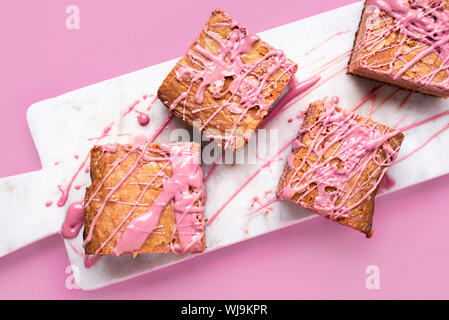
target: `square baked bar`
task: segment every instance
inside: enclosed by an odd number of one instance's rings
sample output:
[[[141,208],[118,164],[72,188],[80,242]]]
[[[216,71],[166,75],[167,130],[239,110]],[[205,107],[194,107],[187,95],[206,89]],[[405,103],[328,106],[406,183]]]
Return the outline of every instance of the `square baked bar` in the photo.
[[[219,143],[225,149],[237,150],[243,147],[252,133],[270,110],[274,102],[281,94],[297,70],[297,65],[288,59],[282,51],[273,48],[221,10],[215,10],[198,37],[164,80],[158,91],[158,97],[166,107],[173,111],[176,116],[190,125],[195,127],[206,136]]]
[[[163,143],[159,144],[125,145],[112,144],[94,147],[91,151],[91,159],[90,168],[92,183],[86,190],[84,205],[84,244],[86,254],[105,255],[156,253],[173,253],[177,254],[202,252],[205,248],[205,230],[204,207],[206,198],[203,183],[203,173],[200,163],[200,146],[195,143]]]
[[[426,94],[442,97],[449,97],[449,0],[412,0],[408,1],[390,0],[367,0],[365,4],[348,69],[348,73],[384,82]]]
[[[310,105],[297,140],[293,143],[292,152],[288,157],[287,163],[277,189],[277,194],[280,199],[290,201],[317,214],[321,215],[358,230],[370,237],[374,210],[374,200],[379,186],[388,168],[395,160],[400,148],[403,138],[403,134],[393,129],[369,119],[357,115],[352,112],[343,111],[333,103],[325,101],[318,101]]]

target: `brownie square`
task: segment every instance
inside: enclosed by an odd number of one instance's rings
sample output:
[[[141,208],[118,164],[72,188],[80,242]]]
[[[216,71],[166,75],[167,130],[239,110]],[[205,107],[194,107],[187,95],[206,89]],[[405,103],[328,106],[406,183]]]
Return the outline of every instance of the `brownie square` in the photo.
[[[408,1],[386,0],[369,0],[365,3],[351,58],[348,67],[348,73],[376,80],[423,93],[440,97],[449,97],[449,8],[447,1],[433,0]]]
[[[116,144],[94,147],[91,151],[90,171],[92,183],[86,190],[84,205],[84,234],[86,254],[105,255],[156,253],[171,253],[181,254],[187,252],[196,253],[205,250],[205,221],[204,216],[205,194],[202,169],[200,165],[200,146],[195,143],[162,143],[146,145],[120,145]]]
[[[270,110],[273,104],[288,84],[297,69],[297,65],[288,59],[283,52],[260,40],[258,36],[249,32],[246,28],[219,9],[214,11],[198,37],[164,80],[158,91],[158,96],[164,105],[172,111],[177,117],[200,130],[203,134],[217,142],[225,149],[237,150],[243,147],[252,133]]]
[[[395,160],[403,139],[403,134],[393,129],[367,118],[342,110],[334,104],[326,101],[317,101],[310,105],[297,139],[294,143],[286,165],[277,189],[277,194],[280,199],[290,201],[315,213],[326,217],[365,233],[369,237],[371,232],[374,209],[374,200],[379,186],[388,168]]]

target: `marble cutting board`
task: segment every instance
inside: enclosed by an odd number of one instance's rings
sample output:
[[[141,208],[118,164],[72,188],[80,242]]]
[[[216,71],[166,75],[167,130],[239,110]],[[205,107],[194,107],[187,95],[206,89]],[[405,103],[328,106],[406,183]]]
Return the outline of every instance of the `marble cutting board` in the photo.
[[[0,257],[40,239],[59,232],[68,204],[83,199],[85,187],[90,181],[89,175],[81,171],[74,184],[84,186],[71,192],[66,206],[61,208],[55,205],[60,195],[57,185],[66,186],[94,143],[89,138],[101,136],[104,128],[114,121],[111,133],[100,143],[115,142],[126,143],[141,135],[151,136],[167,118],[168,112],[158,100],[151,108],[149,126],[138,126],[135,114],[125,117],[121,116],[132,103],[146,94],[153,94],[177,60],[173,60],[33,104],[28,110],[27,118],[42,164],[41,171],[0,179],[0,200],[3,209],[0,215]],[[268,123],[266,129],[277,129],[277,137],[266,150],[257,150],[254,143],[240,153],[252,161],[233,167],[220,164],[207,184],[208,200],[205,214],[209,219],[246,180],[280,149],[296,133],[301,121],[295,117],[301,110],[305,110],[311,101],[339,95],[341,107],[350,109],[379,84],[345,74],[344,69],[349,57],[344,57],[320,72],[322,79],[313,91],[288,110]],[[276,47],[284,50],[288,57],[299,64],[297,79],[302,80],[308,78],[323,65],[351,49],[362,8],[361,2],[260,33],[261,38]],[[269,213],[247,214],[252,211],[251,199],[259,196],[261,203],[269,200],[273,193],[266,195],[266,191],[274,191],[282,171],[289,148],[275,161],[259,173],[229,204],[207,230],[208,252],[315,217],[287,202],[277,202],[271,205]],[[83,258],[81,254],[81,233],[78,238],[65,241],[69,258],[75,272],[75,278],[81,289],[90,290],[102,287],[194,257],[156,254],[133,257],[104,257],[90,269],[83,268]],[[413,156],[391,168],[388,173],[396,180],[396,184],[388,193],[449,173],[449,130],[441,134]],[[400,111],[396,109],[409,92],[401,92],[387,102],[371,116],[376,120],[392,126],[406,115],[403,126],[425,119],[449,109],[446,100],[415,94]],[[444,117],[408,131],[399,158],[411,152],[449,122],[448,118]],[[156,141],[168,141],[174,129],[186,127],[175,118]],[[397,89],[386,85],[377,94],[377,104]],[[366,116],[371,102],[367,101],[357,112]],[[135,106],[139,111],[148,107],[148,99]],[[45,206],[46,200],[55,202],[49,207]],[[204,165],[206,174],[211,165]]]

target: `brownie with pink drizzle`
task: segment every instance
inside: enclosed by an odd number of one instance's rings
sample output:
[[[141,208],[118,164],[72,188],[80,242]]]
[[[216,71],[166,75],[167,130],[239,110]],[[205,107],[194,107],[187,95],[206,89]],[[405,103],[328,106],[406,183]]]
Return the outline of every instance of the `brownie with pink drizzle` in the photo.
[[[158,91],[158,95],[163,104],[168,108],[179,118],[200,131],[206,136],[217,142],[225,149],[237,150],[243,147],[248,140],[251,134],[271,109],[275,101],[281,94],[297,70],[297,65],[286,57],[282,51],[274,48],[261,40],[238,22],[230,17],[221,10],[214,10],[209,20],[198,37],[164,80]]]
[[[206,194],[203,182],[203,173],[200,163],[200,146],[195,143],[166,143],[154,144],[147,142],[140,145],[120,145],[116,144],[94,147],[91,151],[91,161],[90,168],[92,183],[87,189],[84,202],[84,244],[86,255],[110,255],[156,253],[170,253],[178,254],[203,252],[205,248],[205,228],[204,209]]]
[[[403,139],[402,133],[372,120],[341,109],[336,104],[325,100],[312,103],[309,108],[297,139],[292,145],[292,153],[288,156],[286,165],[277,189],[277,194],[280,199],[290,201],[317,214],[331,219],[365,233],[367,237],[371,236],[372,223],[374,211],[374,201],[378,188],[388,169],[396,158]]]
[[[449,0],[367,0],[363,11],[359,29],[356,36],[353,52],[349,64],[348,73],[384,82],[426,94],[442,97],[449,97]]]

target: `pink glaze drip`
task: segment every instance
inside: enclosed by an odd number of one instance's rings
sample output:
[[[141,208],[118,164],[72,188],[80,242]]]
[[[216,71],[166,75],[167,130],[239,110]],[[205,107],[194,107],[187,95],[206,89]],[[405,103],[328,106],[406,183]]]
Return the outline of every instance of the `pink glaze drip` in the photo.
[[[290,102],[301,94],[305,92],[316,84],[321,78],[320,76],[313,76],[300,82],[293,76],[288,85],[289,90],[279,101],[275,107],[270,113],[264,120],[260,126],[261,127],[267,123],[276,116],[280,114],[280,110],[283,108]]]
[[[57,207],[61,207],[65,205],[68,199],[69,193],[73,184],[73,183],[79,174],[80,172],[84,167],[86,163],[89,158],[89,154],[88,154],[73,176],[72,177],[69,183],[65,189],[63,188],[59,185],[58,188],[61,192],[61,195],[57,203]]]
[[[351,32],[353,32],[350,30],[345,30],[333,34],[327,38],[311,49],[305,53],[306,57],[308,55],[317,49],[321,46],[337,36]]]
[[[406,104],[414,93],[412,90],[403,100],[400,105],[396,108],[395,112],[397,112],[401,110]]]
[[[376,86],[365,96],[351,109],[351,112],[353,112],[357,110],[362,106],[368,101],[371,99],[373,99],[373,105],[375,102],[375,100],[380,89],[382,89],[383,85],[378,85],[380,86]]]
[[[346,70],[347,66],[345,66],[340,69],[339,69],[327,77],[322,79],[321,82],[317,83],[313,86],[311,87],[302,94],[294,98],[285,105],[285,107],[281,108],[277,112],[276,116],[288,110],[298,102],[304,98],[309,94],[319,87]]]
[[[152,97],[151,101],[150,102],[146,108],[146,111],[149,112],[152,106],[156,101],[158,97],[156,96],[158,95],[148,94],[144,94],[141,99],[138,99],[131,104],[128,108],[122,115],[124,117],[126,116],[133,111],[135,111],[140,114],[144,114],[140,111],[136,110],[136,107],[144,101],[145,101]]]
[[[368,64],[367,59],[374,53],[367,53],[360,56],[358,60],[364,68],[378,72],[387,74],[395,79],[402,78],[422,86],[431,86],[445,90],[449,90],[449,77],[443,80],[439,81],[434,80],[437,73],[444,72],[449,76],[449,15],[445,7],[447,4],[442,0],[416,0],[411,3],[405,0],[368,0],[368,5],[373,5],[387,16],[380,16],[380,21],[391,21],[391,24],[389,24],[380,31],[368,26],[364,40],[361,44],[363,49],[371,49],[382,43],[387,36],[393,33],[398,32],[403,35],[398,46],[392,47],[395,51],[393,59],[383,64]],[[419,75],[415,78],[411,78],[406,75],[407,71],[415,66],[418,62],[422,60],[432,53],[437,54],[441,61],[441,65],[437,66],[426,75]],[[410,52],[404,47],[408,37],[417,40],[421,43],[415,47],[417,54],[408,62],[404,57]],[[398,69],[398,61],[402,64]]]
[[[327,61],[322,65],[313,71],[312,70],[312,74],[319,74],[326,70],[335,65],[342,60],[350,56],[353,50],[351,49],[350,49],[329,60],[330,61]]]
[[[137,117],[138,121],[138,122],[141,126],[145,126],[149,124],[150,120],[149,116],[145,113],[141,112],[140,111]]]
[[[280,155],[292,142],[296,140],[296,136],[287,142],[274,156],[267,161],[247,180],[243,183],[219,209],[208,221],[207,227],[208,225],[209,227],[218,216],[241,191],[259,174],[266,168],[270,166],[271,163],[278,160]]]
[[[217,167],[217,163],[215,162],[212,166],[207,175],[204,179],[204,183],[206,183],[210,178],[216,169]]]
[[[396,184],[396,180],[391,177],[388,173],[386,173],[380,185],[380,192],[382,192],[387,191],[393,188]]]
[[[203,210],[203,204],[205,200],[205,190],[203,184],[203,174],[198,153],[188,149],[184,146],[171,144],[160,144],[161,150],[167,153],[170,157],[170,163],[173,175],[164,181],[161,193],[157,197],[148,211],[133,219],[125,228],[118,238],[116,246],[113,250],[113,255],[119,255],[125,253],[132,253],[138,250],[142,247],[146,240],[154,231],[157,227],[162,211],[172,202],[176,223],[176,227],[174,231],[178,236],[179,242],[176,246],[172,244],[172,252],[179,254],[187,252],[195,253],[201,251],[202,247],[202,239],[204,232],[204,224],[198,222],[198,216]]]
[[[353,112],[344,113],[337,110],[335,105],[324,101],[325,109],[316,122],[301,130],[297,140],[288,159],[287,164],[294,172],[290,179],[278,193],[278,197],[283,200],[289,200],[314,211],[318,214],[334,219],[347,217],[348,213],[369,197],[379,184],[387,169],[396,158],[398,150],[393,150],[387,142],[391,138],[397,135],[399,131],[384,132],[379,129],[378,125],[374,126],[368,122],[362,126],[354,119],[355,115]],[[369,190],[360,200],[353,204],[348,204],[349,200],[362,191],[366,187],[365,183],[359,183],[362,174],[371,161],[378,165],[377,169],[372,173],[372,177],[381,171],[378,181],[370,181]],[[303,135],[311,129],[316,127],[317,131],[302,162],[296,168],[292,158],[301,146]],[[312,188],[318,192],[311,208],[304,200]],[[323,160],[325,156],[334,145],[338,146],[327,160]],[[316,161],[312,162],[307,160],[313,151],[316,156]],[[307,164],[307,170],[300,177],[296,176]],[[301,195],[298,200],[291,200],[297,194]],[[384,154],[385,160],[380,157],[379,153]],[[325,139],[327,141],[326,145],[322,146]],[[350,181],[352,186],[348,189],[348,185]],[[340,164],[334,164],[333,160]]]
[[[69,193],[74,182],[77,177],[86,164],[91,154],[87,154],[83,161],[75,173],[70,180],[66,188],[64,188],[60,185],[58,185],[58,189],[60,190],[61,194],[61,195],[57,203],[57,207],[61,207],[65,205],[68,199]],[[115,121],[113,121],[113,122],[107,125],[103,130],[103,132],[101,136],[96,138],[90,138],[88,139],[89,141],[94,140],[99,141],[107,137],[112,128],[115,123]],[[88,168],[86,168],[85,170],[86,174],[88,172]]]
[[[163,131],[166,128],[173,118],[173,114],[170,114],[166,120],[161,125],[156,131],[151,138],[150,137],[149,143],[153,143],[156,139]]]
[[[69,207],[67,211],[66,217],[62,226],[62,230],[61,231],[64,238],[70,239],[76,237],[80,230],[83,225],[84,211],[83,202],[73,202]]]
[[[154,103],[158,100],[158,96],[156,95],[154,95],[148,107],[147,106],[147,111],[148,113],[151,109]]]
[[[46,201],[45,205],[46,207],[50,207],[53,203],[53,201]]]
[[[250,51],[253,45],[259,41],[259,37],[249,32],[235,20],[231,20],[211,26],[215,27],[230,27],[232,30],[224,41],[217,34],[204,28],[202,32],[219,46],[217,54],[213,54],[198,44],[193,47],[187,54],[191,62],[200,69],[181,64],[176,71],[176,78],[181,81],[185,79],[190,79],[191,83],[188,90],[180,95],[170,106],[171,110],[184,100],[184,109],[193,82],[200,82],[194,98],[195,104],[202,104],[204,100],[204,93],[207,87],[213,92],[213,96],[218,99],[224,98],[227,94],[231,94],[224,104],[216,107],[216,111],[201,126],[200,131],[203,131],[205,127],[221,110],[226,109],[231,113],[240,115],[233,125],[230,133],[226,140],[225,149],[231,142],[235,145],[234,135],[238,125],[250,109],[257,107],[259,111],[267,111],[273,103],[267,103],[265,93],[266,89],[271,86],[275,86],[282,76],[286,73],[292,76],[294,72],[295,64],[287,59],[282,51],[268,48],[268,53],[255,63],[244,63],[241,56]],[[270,84],[267,80],[280,70],[284,70],[276,81]],[[225,79],[232,77],[233,80],[228,89],[224,90]],[[261,76],[255,72],[256,68],[262,68],[266,72]]]
[[[85,268],[90,268],[94,265],[100,260],[101,256],[91,256],[85,255],[84,258],[84,264]]]
[[[255,204],[258,203],[256,204],[261,204],[260,200],[258,196],[256,196],[252,198],[250,202],[250,207],[254,207]]]
[[[264,197],[266,197],[270,194],[274,192],[272,190],[268,190],[264,192]]]
[[[368,113],[368,116],[370,116],[376,111],[382,107],[385,103],[394,97],[399,93],[403,91],[402,89],[398,89],[394,91],[377,105],[375,106],[373,105],[370,109]]]
[[[92,141],[95,140],[97,142],[109,136],[109,134],[111,130],[115,123],[115,121],[113,121],[113,122],[106,126],[103,131],[102,135],[98,137],[89,138],[88,141]]]
[[[418,147],[408,154],[397,160],[394,162],[397,163],[403,161],[407,159],[417,152],[424,148],[426,145],[432,141],[442,133],[449,129],[449,123],[442,128],[436,132],[428,139],[422,144]],[[423,123],[419,124],[419,123],[416,125],[420,125]]]
[[[131,104],[128,108],[122,115],[122,116],[126,116],[133,111],[136,106],[140,103],[140,100],[137,100]]]
[[[337,96],[335,96],[331,98],[331,102],[334,104],[338,104],[339,102],[339,97]]]
[[[278,201],[280,201],[280,199],[276,197],[269,200],[264,203],[261,203],[260,207],[257,208],[251,212],[246,215],[252,215],[262,210],[263,209],[268,208],[266,209],[272,210],[269,206]]]
[[[105,152],[114,153],[116,153],[118,149],[118,145],[114,143],[110,143],[108,144],[107,144],[102,147]]]
[[[423,120],[398,129],[398,130],[403,132],[425,124],[432,121],[445,116],[449,115],[449,110],[440,113],[436,115]]]

